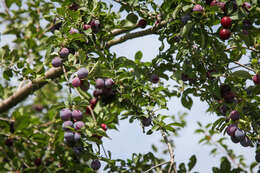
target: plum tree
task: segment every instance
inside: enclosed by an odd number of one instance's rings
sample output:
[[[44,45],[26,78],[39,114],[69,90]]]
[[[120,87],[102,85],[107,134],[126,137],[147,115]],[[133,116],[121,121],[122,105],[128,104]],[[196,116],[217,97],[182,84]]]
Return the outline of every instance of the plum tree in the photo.
[[[184,172],[256,172],[257,164],[260,160],[260,135],[259,100],[260,69],[259,65],[260,45],[259,37],[260,5],[257,1],[236,0],[224,1],[211,0],[197,1],[187,1],[114,0],[108,1],[100,0],[78,1],[4,0],[0,8],[1,41],[0,56],[1,61],[0,72],[0,152],[0,172],[13,172],[17,170],[21,172],[91,172],[101,169],[101,160],[103,172]],[[202,136],[198,142],[212,148],[210,155],[221,155],[220,166],[213,166],[212,170],[202,171],[200,154],[192,155],[188,161],[184,161],[182,157],[175,156],[181,148],[174,144],[175,136],[184,134],[180,130],[190,124],[185,113],[176,113],[179,107],[173,109],[169,103],[178,100],[187,111],[193,108],[193,102],[195,97],[207,104],[207,111],[215,117],[214,122],[210,116],[206,125],[200,122],[194,132]],[[113,151],[107,151],[105,138],[112,138],[106,129],[119,130],[122,120],[127,120],[131,123],[138,122],[139,131],[147,135],[160,134],[167,151],[152,144],[152,150],[147,153],[133,153],[131,158],[123,159],[115,158]],[[246,159],[230,146],[229,142],[240,143],[252,156],[251,160]],[[137,38],[143,41],[149,37],[158,41],[149,43],[149,52],[145,51]],[[129,46],[123,47],[130,40],[137,41]],[[161,151],[171,157],[162,157]],[[38,159],[42,162],[38,164],[32,162]],[[224,137],[229,135],[231,140]]]

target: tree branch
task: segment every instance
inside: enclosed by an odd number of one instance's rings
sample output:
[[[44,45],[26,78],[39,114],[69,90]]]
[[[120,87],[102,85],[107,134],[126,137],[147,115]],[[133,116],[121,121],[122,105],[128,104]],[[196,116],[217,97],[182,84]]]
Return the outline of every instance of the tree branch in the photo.
[[[106,48],[109,48],[113,46],[121,43],[127,40],[129,40],[135,38],[141,37],[146,35],[155,34],[156,32],[157,31],[167,24],[168,21],[163,21],[158,25],[145,30],[139,31],[132,33],[126,34],[116,39],[111,40],[107,42]]]
[[[48,83],[47,79],[53,79],[59,77],[62,73],[62,69],[63,68],[60,67],[56,68],[51,68],[46,72],[44,77],[41,77],[34,80],[29,83],[18,90],[11,96],[1,102],[0,103],[0,113],[2,113],[17,105],[20,102],[24,100],[31,94],[35,91],[39,89]],[[168,23],[168,21],[162,21],[159,25],[152,27],[148,29],[132,33],[126,34],[125,35],[113,40],[108,41],[106,48],[109,48],[113,46],[128,40],[131,39],[141,37],[147,35],[153,34]]]
[[[0,113],[2,113],[17,105],[20,102],[26,99],[30,94],[44,86],[44,85],[48,83],[46,80],[47,79],[53,79],[61,75],[62,73],[62,68],[58,67],[60,68],[52,68],[50,69],[46,72],[44,77],[41,77],[31,81],[20,89],[16,91],[13,95],[4,100],[0,103]]]
[[[249,70],[254,72],[256,71],[251,68],[247,66],[236,61],[232,62],[234,63]]]
[[[152,167],[144,172],[145,173],[147,173],[152,170],[163,165],[171,162],[172,161],[167,161],[163,162]]]
[[[161,133],[163,137],[166,144],[167,144],[170,155],[170,164],[171,162],[169,169],[168,168],[168,173],[171,173],[171,169],[173,168],[173,172],[176,173],[177,173],[176,168],[174,161],[174,156],[173,149],[164,131],[161,131]]]

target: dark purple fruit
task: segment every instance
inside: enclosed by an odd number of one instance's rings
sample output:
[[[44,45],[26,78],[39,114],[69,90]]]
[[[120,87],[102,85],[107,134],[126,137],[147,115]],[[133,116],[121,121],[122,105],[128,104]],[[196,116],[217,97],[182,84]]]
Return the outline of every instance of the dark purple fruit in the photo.
[[[96,159],[92,161],[91,164],[91,168],[94,170],[98,170],[101,166],[101,164],[99,160],[97,159]]]
[[[181,77],[182,81],[188,81],[189,79],[188,75],[183,73],[182,72]]]
[[[81,68],[77,71],[77,75],[79,79],[82,79],[88,77],[88,70],[85,68]]]
[[[40,112],[43,110],[43,106],[40,104],[34,104],[32,107],[35,111]]]
[[[103,90],[101,89],[97,89],[93,91],[93,92],[94,97],[97,97],[102,95],[103,94]]]
[[[74,136],[74,141],[77,142],[81,139],[81,135],[79,133],[75,133]]]
[[[59,53],[60,57],[62,58],[66,58],[69,54],[69,49],[67,48],[61,48],[61,49]]]
[[[105,84],[105,82],[102,78],[98,78],[97,80],[96,78],[96,82],[95,80],[96,84],[95,87],[99,89],[100,89],[104,88]]]
[[[255,158],[256,162],[260,163],[260,153],[256,153],[256,154]]]
[[[95,97],[93,97],[90,101],[90,105],[93,110],[96,105],[98,100],[96,97]]]
[[[79,87],[81,84],[81,80],[77,77],[75,77],[72,81],[72,86],[75,87]]]
[[[243,147],[247,147],[250,146],[251,142],[249,138],[246,136],[240,141],[240,143]]]
[[[145,28],[147,24],[146,20],[144,19],[140,19],[137,24],[138,27]]]
[[[83,128],[85,124],[83,123],[85,122],[80,121],[78,121],[74,123],[74,129],[78,130],[82,128],[82,126]]]
[[[243,130],[237,129],[234,134],[234,137],[240,141],[244,138],[245,138],[245,132]]]
[[[144,117],[142,120],[143,127],[144,125],[146,127],[151,125],[152,120],[149,116],[148,118]]]
[[[71,121],[67,121],[63,122],[62,126],[63,130],[68,131],[66,130],[70,130],[70,126],[72,129],[73,125],[73,122]]]
[[[34,160],[34,164],[37,166],[40,166],[41,164],[41,158],[38,158]]]
[[[231,136],[231,139],[233,143],[239,143],[241,141],[239,139],[234,136]]]
[[[82,117],[82,114],[80,110],[74,110],[72,113],[72,118],[77,121],[82,119],[83,115]]]
[[[230,136],[234,136],[235,131],[237,130],[237,126],[234,124],[230,124],[227,128],[226,130],[228,135]]]
[[[238,111],[234,110],[230,113],[230,120],[231,118],[234,122],[235,121],[240,119],[240,115]]]
[[[152,83],[156,83],[155,84],[159,82],[159,78],[158,75],[154,74],[152,74],[150,79]]]
[[[58,67],[62,65],[62,59],[59,57],[55,57],[52,61],[52,66],[54,67]]]
[[[64,134],[64,138],[67,142],[71,142],[74,141],[74,133],[72,132],[65,132]]]
[[[104,83],[106,88],[110,88],[114,85],[114,81],[110,78],[106,78],[108,79],[105,79],[105,83]]]
[[[70,119],[72,115],[72,114],[71,110],[70,110],[66,108],[64,110],[63,108],[60,112],[60,116],[63,121],[67,121],[70,120]]]
[[[9,138],[5,140],[5,145],[9,147],[11,147],[13,144],[13,139],[11,138]]]
[[[260,84],[260,75],[254,75],[252,78],[253,81],[255,85],[256,85]]]
[[[92,20],[90,24],[91,26],[92,32],[95,33],[99,32],[100,28],[100,21],[98,20]]]
[[[112,88],[104,88],[102,93],[104,93],[102,94],[106,97],[109,97],[114,95]]]

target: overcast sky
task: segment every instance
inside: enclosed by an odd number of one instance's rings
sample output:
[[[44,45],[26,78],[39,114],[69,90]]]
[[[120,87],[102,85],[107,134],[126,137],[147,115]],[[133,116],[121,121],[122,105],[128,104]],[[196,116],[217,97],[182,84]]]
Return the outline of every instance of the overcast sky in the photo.
[[[194,103],[192,109],[190,110],[185,109],[178,98],[169,99],[169,111],[162,111],[164,113],[177,115],[177,112],[188,112],[187,121],[187,127],[180,132],[180,137],[173,139],[176,145],[175,152],[175,158],[178,164],[182,162],[187,163],[191,155],[196,154],[197,158],[197,164],[193,172],[195,171],[203,173],[211,172],[212,166],[219,166],[219,158],[225,154],[214,157],[209,154],[212,148],[212,147],[205,146],[198,144],[200,135],[194,134],[195,129],[198,127],[196,122],[200,120],[204,125],[217,119],[217,115],[212,115],[205,113],[208,106],[207,104],[202,102],[197,98],[193,98]],[[132,124],[128,123],[128,119],[120,122],[119,131],[108,130],[108,135],[113,139],[111,140],[103,138],[105,149],[111,151],[113,159],[120,158],[122,159],[131,158],[133,153],[146,153],[151,151],[151,145],[154,144],[161,147],[163,146],[158,142],[161,138],[160,133],[155,133],[152,135],[147,136],[143,133],[139,122],[135,121]],[[113,47],[112,46],[111,51],[116,52],[118,56],[125,56],[132,59],[137,51],[142,50],[144,59],[142,61],[149,61],[157,55],[160,44],[156,36],[152,35],[134,39]],[[227,145],[233,148],[236,154],[243,154],[249,163],[253,161],[255,156],[255,148],[245,148],[228,140]],[[1,38],[0,47],[11,41],[11,37],[3,36]],[[0,25],[0,32],[4,32],[4,26]],[[0,4],[0,13],[4,10]],[[168,159],[169,155],[164,158]],[[114,9],[118,9],[117,5]],[[108,0],[105,2],[112,2]],[[165,145],[164,147],[160,149],[165,149]],[[247,57],[243,58],[247,60]]]

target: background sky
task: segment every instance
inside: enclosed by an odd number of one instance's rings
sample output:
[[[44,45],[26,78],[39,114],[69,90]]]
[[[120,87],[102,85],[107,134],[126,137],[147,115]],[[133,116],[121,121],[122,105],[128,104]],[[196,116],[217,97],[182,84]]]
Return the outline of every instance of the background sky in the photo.
[[[202,173],[207,173],[212,172],[211,169],[214,165],[219,167],[219,159],[226,154],[223,153],[215,157],[209,154],[212,148],[204,145],[198,144],[199,139],[203,136],[193,133],[198,128],[197,121],[203,122],[201,124],[213,123],[217,118],[217,116],[212,114],[206,113],[208,107],[207,103],[199,101],[199,98],[192,97],[193,99],[193,105],[191,110],[185,109],[178,98],[172,98],[168,103],[169,111],[164,111],[161,113],[172,115],[177,115],[177,112],[187,112],[188,116],[186,117],[187,123],[187,127],[180,131],[180,136],[173,138],[176,147],[174,150],[175,158],[177,165],[182,162],[187,163],[192,155],[196,153],[197,159],[197,163],[192,172],[196,171]],[[111,139],[103,138],[104,146],[106,150],[110,150],[114,159],[118,158],[123,159],[131,158],[133,153],[146,153],[151,151],[151,145],[154,144],[163,151],[167,147],[159,142],[161,138],[161,134],[158,132],[148,136],[144,134],[139,122],[135,121],[131,125],[127,120],[123,120],[118,127],[119,131],[109,130],[107,132]],[[160,43],[157,36],[153,35],[137,38],[112,47],[111,51],[116,53],[119,56],[125,56],[133,60],[135,53],[139,50],[143,52],[143,61],[151,61],[159,52]],[[254,161],[255,153],[255,148],[245,148],[228,140],[226,143],[234,150],[236,154],[244,154],[247,163]],[[8,36],[1,36],[0,47],[12,41],[12,37]],[[0,25],[0,33],[4,32],[4,25]],[[0,12],[3,12],[2,4],[0,4]],[[169,160],[169,155],[165,155],[164,158]],[[242,61],[247,61],[248,57],[244,57]],[[115,5],[114,10],[118,10],[118,5]],[[105,1],[110,3],[113,1],[107,0]],[[221,137],[222,133],[218,136]]]

